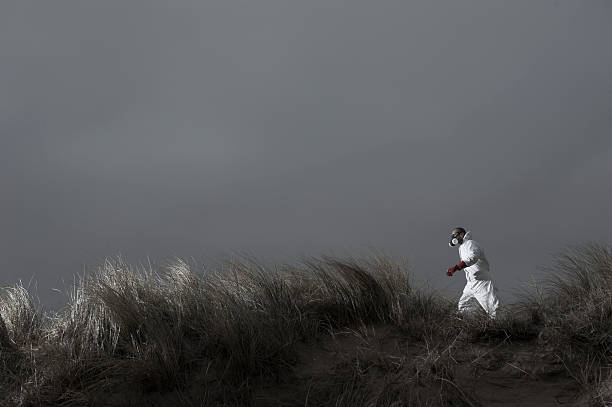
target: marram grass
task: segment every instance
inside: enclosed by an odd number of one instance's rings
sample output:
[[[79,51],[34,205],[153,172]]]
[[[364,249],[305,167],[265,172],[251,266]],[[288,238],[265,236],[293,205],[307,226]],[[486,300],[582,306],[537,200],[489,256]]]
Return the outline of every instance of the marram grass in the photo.
[[[510,340],[532,343],[559,357],[567,372],[601,406],[610,401],[610,373],[607,369],[612,360],[612,250],[602,245],[591,244],[561,251],[548,271],[550,278],[493,322],[485,317],[456,319],[454,302],[415,286],[407,269],[377,253],[366,259],[311,258],[292,265],[267,266],[250,257],[222,262],[215,268],[201,268],[180,259],[159,270],[131,266],[120,258],[111,259],[75,281],[65,307],[56,313],[44,312],[32,294],[21,284],[3,289],[0,299],[0,406],[138,405],[138,400],[147,400],[154,405],[164,405],[163,394],[193,394],[194,377],[200,387],[196,405],[256,405],[256,390],[282,383],[287,372],[299,362],[300,346],[316,346],[318,341],[341,329],[366,329],[372,325],[392,327],[426,351],[409,361],[407,356],[377,367],[386,371],[377,383],[378,391],[371,386],[371,371],[358,356],[349,356],[344,366],[320,379],[295,405],[329,405],[346,406],[369,405],[477,405],[455,382],[451,350],[459,340],[494,344]],[[184,403],[193,403],[194,398],[185,396]],[[440,393],[434,398],[429,397],[434,390]]]

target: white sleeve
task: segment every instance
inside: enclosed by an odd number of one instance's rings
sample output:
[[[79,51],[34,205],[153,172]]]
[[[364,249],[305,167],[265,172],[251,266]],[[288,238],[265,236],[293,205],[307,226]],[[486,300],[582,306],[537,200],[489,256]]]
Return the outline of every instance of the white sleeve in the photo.
[[[474,265],[482,256],[482,249],[477,245],[472,243],[466,248],[468,249],[465,255],[465,258],[461,259],[467,264],[468,267]]]

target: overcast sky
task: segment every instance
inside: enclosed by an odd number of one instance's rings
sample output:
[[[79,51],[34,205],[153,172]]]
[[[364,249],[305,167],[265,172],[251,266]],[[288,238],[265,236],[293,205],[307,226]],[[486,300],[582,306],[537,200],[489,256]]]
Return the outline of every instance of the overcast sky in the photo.
[[[417,279],[456,296],[466,282],[462,276],[445,277],[446,268],[458,262],[457,251],[447,246],[450,228],[464,225],[486,249],[495,279],[506,293],[515,289],[562,247],[591,241],[611,243],[612,200],[612,3],[608,1],[339,1],[335,0],[51,1],[8,1],[0,5],[0,202],[1,226],[0,285],[35,278],[42,303],[56,305],[65,300],[50,288],[64,288],[75,274],[121,252],[134,264],[149,257],[160,262],[173,256],[214,257],[224,252],[245,250],[274,259],[331,253],[357,253],[373,246],[412,263]]]

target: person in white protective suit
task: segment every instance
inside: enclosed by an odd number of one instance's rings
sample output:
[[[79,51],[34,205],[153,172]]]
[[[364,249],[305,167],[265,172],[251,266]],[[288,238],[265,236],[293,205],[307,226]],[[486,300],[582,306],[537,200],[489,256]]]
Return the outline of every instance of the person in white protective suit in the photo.
[[[497,309],[499,305],[498,292],[492,281],[488,261],[482,248],[477,242],[473,240],[471,232],[466,232],[464,228],[456,228],[451,231],[452,234],[449,246],[453,247],[458,246],[460,263],[448,269],[447,274],[450,278],[456,271],[464,270],[467,282],[464,288],[463,293],[458,303],[458,309],[461,314],[468,312],[469,308],[469,301],[475,298],[490,317],[495,318]]]

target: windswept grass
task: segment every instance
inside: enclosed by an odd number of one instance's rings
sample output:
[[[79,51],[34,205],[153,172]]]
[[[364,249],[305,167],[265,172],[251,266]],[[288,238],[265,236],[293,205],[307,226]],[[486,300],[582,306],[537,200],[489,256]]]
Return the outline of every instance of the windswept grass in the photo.
[[[0,325],[0,343],[5,344],[9,342],[13,345],[18,346],[23,346],[38,341],[41,330],[41,325],[42,311],[36,299],[21,282],[13,287],[5,288],[0,295],[0,316],[1,320]]]
[[[120,258],[111,259],[75,281],[65,308],[56,313],[44,313],[23,285],[5,288],[0,299],[0,405],[30,406],[45,405],[126,405],[147,399],[162,406],[163,394],[178,394],[182,404],[207,405],[257,405],[256,391],[267,386],[289,386],[295,379],[291,373],[300,362],[300,346],[315,346],[324,338],[346,329],[366,329],[374,325],[391,327],[420,352],[412,356],[405,353],[390,359],[366,338],[355,353],[347,353],[334,368],[297,393],[295,405],[448,405],[477,405],[476,401],[455,381],[455,348],[471,343],[500,345],[518,341],[534,343],[550,355],[560,358],[568,373],[602,404],[609,400],[612,323],[612,252],[603,246],[591,245],[562,252],[555,261],[549,281],[498,320],[478,316],[461,320],[454,317],[455,304],[415,286],[407,269],[378,254],[365,259],[311,258],[294,265],[266,265],[251,256],[219,263],[215,268],[201,268],[180,259],[161,269],[131,266]]]
[[[568,372],[585,390],[593,393],[601,404],[612,403],[612,393],[610,389],[612,372],[612,248],[597,244],[588,244],[583,246],[567,248],[558,254],[551,265],[545,268],[548,278],[540,289],[523,303],[524,308],[529,315],[531,324],[537,327],[540,344],[547,347],[561,361]]]

